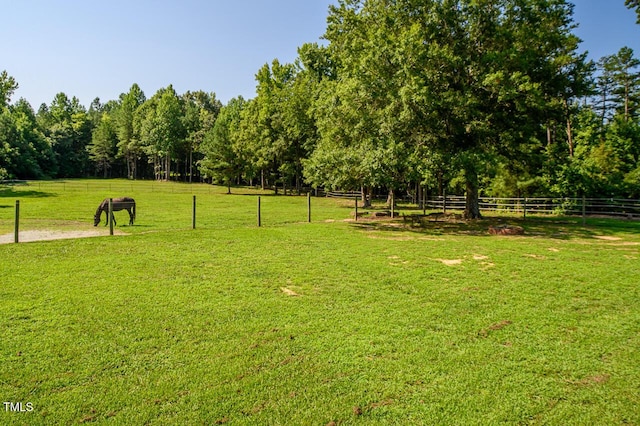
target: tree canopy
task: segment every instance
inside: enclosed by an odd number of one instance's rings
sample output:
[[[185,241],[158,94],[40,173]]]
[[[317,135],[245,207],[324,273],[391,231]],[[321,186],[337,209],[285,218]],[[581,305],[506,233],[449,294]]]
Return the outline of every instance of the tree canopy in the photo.
[[[103,103],[97,97],[87,109],[75,98],[61,92],[35,112],[26,100],[11,101],[19,83],[4,70],[0,75],[0,178],[32,178],[84,176],[200,180],[227,185],[259,183],[263,188],[301,190],[305,185],[320,189],[361,190],[366,204],[371,194],[414,193],[425,190],[432,194],[466,194],[466,217],[479,217],[479,196],[640,196],[640,61],[631,48],[625,46],[593,63],[578,48],[572,4],[564,0],[340,0],[329,8],[324,43],[303,43],[293,64],[274,59],[256,71],[256,95],[253,99],[233,98],[224,107],[212,92],[190,91],[179,95],[170,84],[148,98],[136,83],[114,100]],[[625,0],[628,7],[640,11],[637,0]]]

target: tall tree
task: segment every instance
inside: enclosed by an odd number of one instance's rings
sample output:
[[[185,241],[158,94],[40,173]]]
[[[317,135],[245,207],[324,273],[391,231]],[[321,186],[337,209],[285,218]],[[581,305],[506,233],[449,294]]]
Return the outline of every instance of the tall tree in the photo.
[[[616,95],[617,109],[618,114],[622,115],[626,122],[637,116],[640,103],[640,60],[634,57],[634,51],[627,47],[623,47],[617,54],[612,56],[610,64],[612,77],[614,81],[614,88],[613,93]]]
[[[143,151],[139,140],[135,138],[134,131],[134,117],[137,110],[146,100],[144,93],[138,84],[134,83],[130,88],[129,92],[120,96],[120,104],[115,116],[115,127],[118,139],[117,150],[117,156],[124,158],[127,166],[127,179],[137,179],[137,164],[141,157]]]
[[[141,143],[145,152],[154,165],[154,172],[157,179],[169,180],[171,176],[171,164],[184,140],[184,127],[182,121],[182,108],[181,101],[173,88],[171,84],[167,87],[159,89],[154,96],[139,107],[136,111],[134,121],[134,130],[136,137]]]
[[[85,109],[76,97],[69,98],[65,93],[58,93],[48,108],[40,108],[38,115],[38,120],[43,129],[46,136],[55,153],[58,166],[58,177],[79,177],[86,176],[89,171],[89,160],[87,147],[91,141],[92,124]]]
[[[599,73],[596,79],[596,98],[594,102],[594,110],[600,115],[601,128],[604,128],[605,125],[613,116],[615,108],[615,98],[614,94],[615,82],[613,74],[614,72],[614,63],[613,54],[600,59],[597,64],[597,68]]]
[[[270,64],[266,64],[256,73],[257,89],[257,96],[243,110],[238,143],[242,144],[245,151],[253,153],[251,160],[253,165],[261,174],[261,184],[263,189],[268,181],[274,184],[277,191],[277,182],[285,182],[287,178],[287,158],[291,153],[293,143],[287,131],[283,109],[286,103],[287,95],[296,77],[296,68],[294,64],[282,64],[276,59]]]
[[[93,131],[92,137],[92,141],[88,148],[90,159],[95,163],[97,172],[103,171],[103,178],[107,177],[115,157],[117,142],[117,135],[113,120],[110,114],[106,113],[101,116],[100,121]]]
[[[179,150],[184,142],[184,127],[181,119],[182,115],[182,108],[180,100],[172,85],[169,85],[159,98],[156,110],[156,130],[158,138],[158,145],[160,156],[164,156],[164,168],[165,180],[170,180],[171,176],[171,161],[177,158],[176,154]]]
[[[409,142],[414,148],[425,147],[423,153],[442,152],[463,170],[466,189],[466,218],[478,217],[479,174],[491,158],[521,158],[523,152],[529,152],[531,140],[539,136],[542,124],[549,120],[566,121],[571,100],[584,95],[585,79],[582,74],[588,71],[584,58],[575,54],[579,40],[572,33],[572,5],[562,0],[542,0],[534,2],[519,0],[436,0],[426,1],[344,0],[331,9],[326,37],[336,49],[340,58],[340,78],[336,92],[341,96],[349,85],[354,95],[351,107],[344,109],[348,115],[358,111],[354,128],[364,131],[370,141],[382,141],[390,147],[401,147]]]
[[[38,179],[56,176],[57,166],[54,153],[51,146],[47,141],[44,135],[38,127],[34,111],[26,100],[21,99],[9,108],[14,121],[17,133],[14,142],[16,157],[15,168],[14,173],[16,177],[23,179]]]
[[[238,130],[241,119],[241,113],[247,102],[242,97],[238,97],[230,100],[227,105],[223,107],[213,127],[206,132],[200,149],[204,157],[199,163],[201,171],[206,177],[210,177],[215,182],[225,184],[228,189],[228,193],[231,193],[231,186],[236,178],[242,173],[242,159],[238,152],[234,149],[236,145],[234,140],[238,134]]]
[[[8,107],[11,97],[15,91],[19,86],[14,77],[8,75],[7,71],[3,70],[0,74],[0,109]]]
[[[195,163],[201,159],[199,156],[200,148],[205,136],[214,125],[222,107],[220,101],[216,99],[215,93],[209,93],[202,91],[187,92],[182,96],[182,100],[184,108],[184,114],[182,119],[185,133],[185,146],[186,151],[185,166],[185,170],[188,170],[189,182],[192,182],[194,174],[193,166],[194,164],[194,155],[196,156]]]

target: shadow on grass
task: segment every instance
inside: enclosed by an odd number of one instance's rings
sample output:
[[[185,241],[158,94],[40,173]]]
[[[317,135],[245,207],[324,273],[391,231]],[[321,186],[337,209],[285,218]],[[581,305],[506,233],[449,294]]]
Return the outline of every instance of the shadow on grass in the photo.
[[[51,193],[33,190],[22,190],[16,191],[12,188],[5,188],[0,190],[0,198],[40,198],[55,197],[56,195]]]
[[[522,218],[498,216],[486,216],[481,219],[471,220],[463,220],[461,215],[449,214],[445,216],[439,215],[429,215],[412,222],[405,219],[401,216],[393,219],[387,218],[372,219],[364,218],[350,224],[354,227],[364,231],[377,231],[393,233],[406,232],[432,236],[451,235],[459,236],[463,235],[499,238],[509,238],[509,236],[498,236],[489,234],[490,226],[508,225],[522,227],[525,235],[517,235],[521,238],[532,237],[542,237],[567,240],[575,238],[592,238],[596,236],[607,236],[619,233],[640,233],[640,222],[616,219],[594,218],[588,218],[584,227],[581,218],[571,217],[530,217],[526,219]]]

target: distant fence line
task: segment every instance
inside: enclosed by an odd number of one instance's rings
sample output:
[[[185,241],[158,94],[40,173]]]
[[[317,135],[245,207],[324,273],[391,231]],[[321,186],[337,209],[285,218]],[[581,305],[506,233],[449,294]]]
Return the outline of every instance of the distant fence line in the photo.
[[[586,215],[591,216],[600,215],[633,219],[640,218],[640,200],[608,198],[509,198],[479,197],[480,210],[483,211],[530,214]],[[426,209],[444,210],[448,209],[457,210],[465,210],[465,197],[459,196],[449,196],[445,197],[430,197],[426,202]]]
[[[611,198],[557,198],[527,197],[515,198],[479,197],[479,206],[481,211],[523,214],[545,214],[594,216],[599,215],[632,219],[640,219],[640,200]],[[426,210],[464,210],[466,201],[464,196],[438,196],[426,198],[423,205],[419,200],[416,204]],[[332,191],[326,193],[326,197],[342,199],[361,199],[361,193],[356,191]],[[402,202],[409,202],[407,198]]]
[[[0,188],[21,185],[26,185],[35,190],[40,191],[44,190],[65,192],[116,191],[126,192],[130,191],[141,192],[174,193],[211,194],[223,192],[218,186],[202,182],[191,183],[174,181],[140,180],[130,181],[90,180],[86,181],[72,179],[70,180],[35,181],[0,181]],[[325,196],[324,191],[316,191],[309,187],[302,187],[299,192],[294,188],[287,188],[285,195],[305,195],[310,193],[319,196]],[[241,191],[245,188],[250,188],[254,190],[260,190],[259,186],[252,187],[232,187],[232,191]],[[278,186],[279,193],[285,189]],[[275,189],[272,187],[264,189],[267,191]],[[223,191],[226,192],[226,186]]]
[[[26,183],[35,190],[79,191],[120,191],[124,192],[128,191],[145,192],[174,193],[179,193],[184,192],[183,185],[189,185],[191,192],[201,194],[210,193],[214,192],[214,186],[205,184],[191,184],[179,182],[166,182],[150,180],[145,181],[141,180],[126,182],[127,181],[116,182],[92,180],[93,181],[72,180],[68,181],[30,181]]]

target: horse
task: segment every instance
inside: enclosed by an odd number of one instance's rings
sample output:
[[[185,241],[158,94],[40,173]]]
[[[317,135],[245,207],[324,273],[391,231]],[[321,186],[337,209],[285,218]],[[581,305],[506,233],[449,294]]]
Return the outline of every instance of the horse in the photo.
[[[123,210],[125,210],[129,213],[130,219],[129,225],[133,225],[136,214],[136,204],[134,199],[129,197],[112,198],[112,212]],[[109,223],[108,210],[109,212],[109,198],[105,198],[98,207],[94,216],[94,226],[97,226],[101,222],[102,211],[107,215],[105,226]],[[116,224],[115,218],[112,214],[114,225]]]

